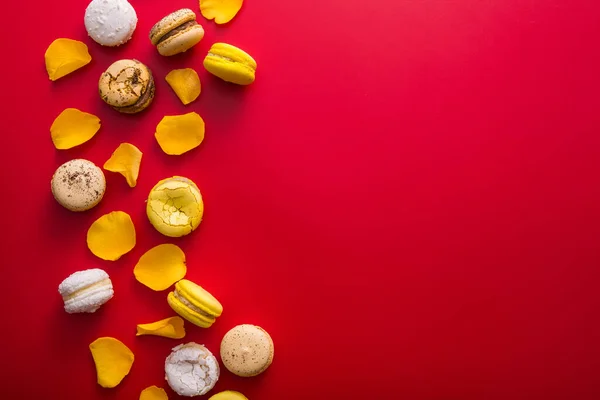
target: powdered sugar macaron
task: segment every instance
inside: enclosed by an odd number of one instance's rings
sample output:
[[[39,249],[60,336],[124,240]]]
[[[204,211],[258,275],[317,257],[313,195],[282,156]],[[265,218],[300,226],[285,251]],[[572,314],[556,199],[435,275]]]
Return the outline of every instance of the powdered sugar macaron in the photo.
[[[132,36],[136,28],[138,20],[136,12],[130,3],[126,0],[92,0],[86,9],[84,19],[86,29],[90,37],[99,44],[112,47],[121,45],[127,42]]]
[[[215,356],[204,346],[193,342],[190,342],[173,348],[172,353],[166,358],[165,365],[165,376],[169,385],[178,395],[191,397],[203,395],[210,391],[215,385],[219,378],[220,371],[218,362]]]
[[[104,270],[98,269],[89,269],[87,270],[79,271],[72,274],[60,283],[58,290],[62,297],[64,302],[64,308],[67,313],[93,313],[114,296],[113,286],[108,274]]]

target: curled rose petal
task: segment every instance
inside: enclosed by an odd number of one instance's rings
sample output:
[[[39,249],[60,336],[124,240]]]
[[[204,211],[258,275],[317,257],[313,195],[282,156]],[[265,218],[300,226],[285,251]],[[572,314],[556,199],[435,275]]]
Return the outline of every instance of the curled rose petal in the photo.
[[[103,168],[108,171],[120,173],[125,177],[127,182],[130,187],[135,187],[137,183],[143,153],[135,146],[129,143],[122,143],[113,153],[111,157],[104,164]]]

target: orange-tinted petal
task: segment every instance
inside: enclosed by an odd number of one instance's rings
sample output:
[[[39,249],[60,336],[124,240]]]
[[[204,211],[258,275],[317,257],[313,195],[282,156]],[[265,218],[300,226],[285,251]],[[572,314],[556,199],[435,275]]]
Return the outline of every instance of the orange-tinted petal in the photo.
[[[74,108],[67,108],[56,118],[50,128],[51,136],[53,143],[57,149],[69,149],[82,144],[91,139],[97,132],[100,128],[100,119],[94,115],[79,110]]]
[[[171,116],[166,116],[161,120],[156,129],[155,137],[162,150],[167,154],[172,155],[180,155],[197,147],[201,144],[204,138],[205,130],[205,124],[202,118],[196,112],[191,112],[183,115]]]
[[[199,95],[201,91],[201,84],[198,75],[195,70],[189,68],[181,69],[172,70],[165,78],[167,82],[174,91],[183,104],[186,105],[194,101]]]
[[[205,18],[210,20],[214,19],[216,24],[223,24],[228,22],[234,18],[241,8],[244,0],[200,0],[200,9],[202,14]]]
[[[104,215],[95,221],[90,227],[87,233],[87,244],[92,253],[101,259],[113,261],[117,260],[123,255],[127,253],[133,249],[136,243],[136,235],[134,226],[130,217],[127,213],[120,211],[114,211]]]
[[[138,281],[153,290],[158,291],[164,290],[170,287],[171,285],[185,277],[187,270],[184,252],[177,246],[173,244],[162,244],[152,248],[142,255],[134,268],[134,275]]]
[[[89,345],[96,367],[97,377],[97,381],[100,386],[107,388],[112,388],[118,385],[130,371],[134,361],[134,354],[127,346],[117,339],[110,337],[101,337]]]
[[[186,333],[184,326],[184,322],[182,318],[178,316],[175,316],[151,323],[137,325],[137,331],[136,336],[147,335],[153,335],[176,339],[184,338]]]
[[[143,153],[135,146],[129,143],[121,143],[117,149],[113,153],[111,157],[104,164],[103,168],[108,171],[120,173],[125,177],[127,182],[130,187],[135,187],[137,183]]]
[[[64,76],[73,72],[89,63],[92,59],[88,51],[88,47],[82,42],[65,38],[59,38],[52,42],[45,53],[45,59],[46,69],[50,80],[54,81]]]

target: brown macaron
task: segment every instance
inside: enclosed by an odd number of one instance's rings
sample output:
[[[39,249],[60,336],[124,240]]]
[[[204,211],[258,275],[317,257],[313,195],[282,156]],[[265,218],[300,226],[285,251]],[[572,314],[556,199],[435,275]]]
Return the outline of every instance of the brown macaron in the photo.
[[[114,62],[101,76],[99,82],[99,93],[104,102],[105,102],[116,110],[123,113],[131,114],[139,112],[145,109],[152,103],[155,93],[155,83],[150,69],[142,63],[133,59],[124,59]]]
[[[186,51],[198,43],[204,37],[204,31],[201,25],[196,22],[196,15],[191,9],[183,8],[168,15],[155,24],[151,30],[149,36],[152,44],[156,46],[159,53],[164,56],[171,56]]]
[[[249,324],[243,324],[235,327],[225,334],[220,345],[220,353],[223,364],[229,371],[236,375],[243,377],[250,377],[258,375],[265,371],[272,363],[274,356],[274,344],[269,334],[262,328],[258,326]]]

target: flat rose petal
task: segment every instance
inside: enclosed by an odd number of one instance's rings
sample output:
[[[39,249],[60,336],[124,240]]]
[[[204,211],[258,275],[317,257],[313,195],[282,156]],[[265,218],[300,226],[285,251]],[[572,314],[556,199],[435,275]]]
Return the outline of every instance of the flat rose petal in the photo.
[[[89,345],[90,350],[96,366],[97,377],[97,381],[99,385],[105,388],[113,388],[119,384],[130,371],[134,361],[134,355],[130,349],[120,341],[111,337],[101,337]]]
[[[136,336],[149,335],[159,336],[176,339],[180,339],[186,336],[185,335],[184,320],[178,316],[167,318],[156,322],[144,324],[138,324]]]
[[[241,8],[244,0],[200,0],[200,9],[202,14],[206,19],[210,20],[214,19],[216,24],[223,24],[228,22],[234,18]]]
[[[164,389],[160,388],[156,386],[152,386],[143,390],[140,395],[139,400],[168,400],[168,396]]]
[[[134,268],[134,275],[138,281],[153,290],[158,291],[164,290],[183,278],[187,271],[184,252],[177,246],[173,244],[162,244],[152,248],[142,255]]]
[[[201,91],[201,84],[198,75],[195,70],[189,68],[181,69],[172,70],[165,78],[167,82],[174,91],[183,104],[186,105],[194,101],[199,95]]]
[[[108,171],[120,173],[125,177],[127,182],[130,187],[135,187],[137,183],[137,179],[139,175],[140,165],[143,153],[134,145],[127,143],[121,143],[117,149],[113,153],[111,157],[104,164],[103,168]]]
[[[205,130],[205,124],[202,118],[196,112],[191,112],[183,115],[171,116],[166,116],[161,120],[156,129],[155,137],[162,150],[167,154],[172,155],[180,155],[197,147],[201,144],[204,138]]]
[[[51,136],[54,146],[58,149],[69,149],[82,144],[90,140],[97,132],[100,128],[100,119],[94,115],[79,110],[74,108],[67,108],[55,119],[50,129]]]
[[[123,255],[127,253],[133,249],[136,243],[136,235],[134,226],[130,217],[127,213],[120,211],[114,211],[104,215],[95,221],[90,227],[87,233],[87,244],[92,253],[101,259],[113,261],[117,260]]]
[[[88,51],[88,47],[82,42],[65,38],[60,38],[53,41],[45,52],[45,63],[47,72],[50,80],[54,81],[88,64],[92,59]]]

